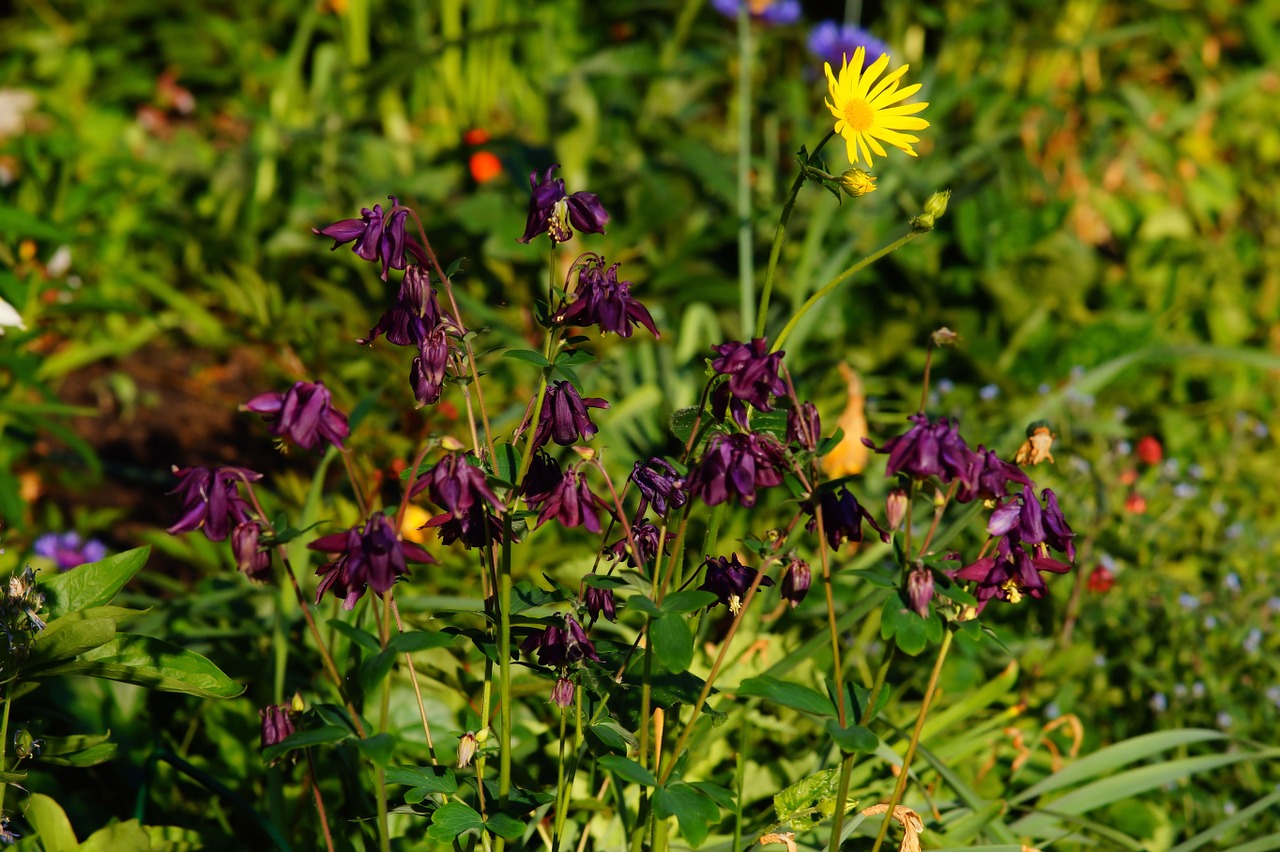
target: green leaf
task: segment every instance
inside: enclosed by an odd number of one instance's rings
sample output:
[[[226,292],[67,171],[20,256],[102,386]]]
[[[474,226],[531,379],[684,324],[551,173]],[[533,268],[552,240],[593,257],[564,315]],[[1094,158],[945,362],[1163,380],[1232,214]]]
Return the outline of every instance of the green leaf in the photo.
[[[72,850],[79,845],[67,815],[56,801],[48,796],[40,793],[32,793],[23,806],[23,815],[39,837],[41,848],[47,852],[61,852]]]
[[[494,468],[497,477],[508,484],[515,485],[522,460],[522,455],[519,450],[509,443],[498,443],[495,448],[496,454]]]
[[[894,594],[887,598],[882,609],[881,633],[883,640],[893,639],[900,650],[911,656],[916,656],[924,650],[928,642],[928,635],[925,620],[904,605],[898,595]]]
[[[588,587],[594,588],[611,589],[618,589],[629,585],[626,579],[618,576],[594,574],[588,574],[583,579],[583,584]]]
[[[25,781],[28,772],[24,771],[0,771],[0,782],[7,783],[19,783]]]
[[[689,590],[672,593],[664,598],[660,608],[665,613],[687,613],[696,611],[705,607],[717,600],[716,594],[708,591]]]
[[[425,650],[449,646],[455,639],[455,635],[432,631],[411,631],[395,635],[388,643],[387,649],[395,653],[413,653]]]
[[[332,618],[328,620],[328,625],[333,629],[361,647],[376,653],[382,650],[379,640],[369,632],[347,623],[338,618]]]
[[[525,362],[544,369],[551,366],[551,362],[542,354],[531,350],[508,350],[503,353],[504,358]]]
[[[283,755],[296,750],[322,744],[337,743],[353,736],[348,728],[336,725],[325,725],[320,727],[296,732],[282,741],[263,750],[262,754],[264,762],[270,762]]]
[[[152,839],[147,829],[140,825],[138,820],[132,819],[127,821],[109,825],[95,832],[82,844],[76,848],[76,852],[141,852],[159,847],[152,846]]]
[[[558,592],[543,589],[536,586],[528,580],[522,580],[512,588],[511,614],[517,614],[541,606],[563,600]]]
[[[360,688],[368,696],[388,675],[394,666],[397,657],[396,653],[390,650],[385,650],[371,657],[361,665],[358,677]]]
[[[14,245],[21,238],[28,238],[45,241],[55,244],[69,242],[70,232],[64,228],[48,224],[34,217],[29,211],[6,205],[0,205],[0,229]]]
[[[31,676],[40,668],[50,666],[61,661],[73,659],[81,653],[95,649],[111,641],[116,633],[116,620],[110,617],[90,615],[89,611],[71,613],[49,623],[45,630],[40,633],[32,647],[30,655],[23,665],[23,670]]]
[[[649,630],[649,636],[652,641],[656,659],[662,667],[672,672],[680,672],[688,669],[693,660],[693,636],[684,617],[676,614],[665,614],[651,623]]]
[[[386,769],[385,778],[388,783],[401,784],[423,789],[431,793],[453,794],[458,789],[455,773],[452,768],[441,766],[407,767],[399,766],[391,766]]]
[[[610,749],[625,752],[629,748],[638,748],[638,740],[634,734],[624,728],[617,722],[612,719],[605,719],[590,726],[589,731]]]
[[[117,750],[117,745],[109,740],[110,732],[98,735],[79,735],[64,737],[42,737],[43,745],[39,755],[33,757],[36,761],[47,764],[82,767],[97,765],[111,759]]]
[[[683,444],[687,444],[693,433],[693,429],[699,411],[699,407],[687,407],[675,411],[671,416],[669,422],[670,432]]]
[[[656,816],[664,819],[674,816],[678,819],[682,836],[695,848],[706,840],[709,823],[719,822],[719,808],[713,800],[701,791],[683,782],[676,782],[653,792],[653,809]]]
[[[822,771],[784,789],[774,796],[774,808],[780,825],[789,825],[798,833],[812,828],[834,814],[838,790],[840,769],[838,767]],[[856,806],[854,801],[846,801],[846,811]]]
[[[841,727],[836,719],[829,719],[825,727],[843,754],[873,753],[879,745],[879,738],[868,728],[858,725],[854,725],[847,727]]]
[[[503,813],[494,813],[484,824],[486,829],[492,833],[508,840],[514,840],[519,838],[524,834],[526,827],[524,823]]]
[[[72,674],[96,677],[134,684],[161,691],[179,692],[203,697],[226,698],[240,695],[245,689],[233,681],[205,657],[155,638],[130,634],[117,634],[110,642],[81,654],[77,659],[34,673],[33,677],[47,679],[57,675]]]
[[[651,600],[647,597],[642,595],[635,595],[625,600],[625,607],[628,609],[634,609],[647,614],[655,618],[661,616],[662,610]]]
[[[37,584],[45,596],[45,604],[50,621],[75,611],[108,604],[125,584],[145,565],[150,553],[150,546],[145,546],[111,556],[97,562],[81,565],[74,570],[43,577]]]
[[[428,833],[435,840],[448,842],[466,831],[478,829],[484,827],[484,821],[480,814],[469,806],[460,802],[449,802],[434,811],[431,818],[432,825]]]
[[[776,704],[820,716],[836,716],[836,710],[830,699],[812,688],[781,680],[771,676],[765,675],[744,680],[735,691],[740,696],[759,697]]]
[[[358,739],[356,743],[360,751],[377,767],[384,768],[389,764],[395,747],[395,737],[388,733],[380,733],[364,739]]]
[[[1217,820],[1213,826],[1196,835],[1187,841],[1173,848],[1168,852],[1191,852],[1223,836],[1231,833],[1244,826],[1260,815],[1268,813],[1280,799],[1280,791],[1276,791],[1231,815]],[[1272,835],[1273,839],[1280,840],[1280,835]],[[1272,848],[1280,848],[1279,844]]]
[[[627,781],[649,787],[657,786],[657,779],[650,770],[631,759],[617,755],[607,755],[598,759],[598,764],[607,770],[615,773]]]

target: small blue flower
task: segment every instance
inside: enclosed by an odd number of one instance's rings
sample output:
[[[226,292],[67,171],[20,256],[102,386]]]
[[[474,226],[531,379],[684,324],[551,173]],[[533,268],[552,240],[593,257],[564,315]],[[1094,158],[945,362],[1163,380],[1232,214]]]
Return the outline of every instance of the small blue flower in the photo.
[[[1192,611],[1200,607],[1200,600],[1195,596],[1189,593],[1183,593],[1178,597],[1178,602],[1185,611]]]
[[[1241,583],[1239,575],[1234,572],[1230,572],[1224,577],[1223,586],[1231,592],[1237,593],[1241,591]]]
[[[741,7],[745,4],[753,21],[771,25],[780,25],[793,23],[801,17],[802,11],[799,0],[712,0],[712,6],[721,14],[730,18],[736,18]]]
[[[990,401],[996,399],[1000,394],[1000,390],[997,384],[991,383],[980,388],[978,394],[980,399],[984,401]]]
[[[62,572],[87,563],[97,562],[106,556],[106,546],[95,538],[82,542],[79,534],[73,531],[61,533],[49,533],[41,536],[34,542],[34,552],[53,561]]]
[[[1216,717],[1216,724],[1224,730],[1232,727],[1234,721],[1230,713],[1226,711],[1220,711]]]
[[[1158,692],[1151,696],[1149,703],[1152,710],[1158,714],[1164,713],[1168,707],[1168,700],[1164,693]]]
[[[808,48],[817,59],[839,68],[846,58],[852,58],[857,48],[861,47],[865,49],[866,64],[873,62],[883,54],[891,53],[888,47],[885,43],[866,31],[851,23],[840,24],[834,21],[825,21],[816,25],[811,31],[808,41]]]
[[[1252,627],[1242,645],[1243,649],[1248,653],[1252,654],[1256,653],[1260,650],[1263,637],[1261,630]]]

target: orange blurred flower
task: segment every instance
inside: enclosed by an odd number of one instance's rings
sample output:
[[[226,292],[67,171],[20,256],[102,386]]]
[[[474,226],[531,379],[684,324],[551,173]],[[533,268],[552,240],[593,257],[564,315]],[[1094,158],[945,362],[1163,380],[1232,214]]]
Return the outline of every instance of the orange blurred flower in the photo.
[[[470,156],[469,163],[470,174],[477,183],[483,184],[501,175],[503,171],[502,164],[496,155],[488,151],[477,151]]]
[[[1145,436],[1137,443],[1136,452],[1140,460],[1146,464],[1151,465],[1159,464],[1163,457],[1163,451],[1162,446],[1159,440],[1153,436]]]

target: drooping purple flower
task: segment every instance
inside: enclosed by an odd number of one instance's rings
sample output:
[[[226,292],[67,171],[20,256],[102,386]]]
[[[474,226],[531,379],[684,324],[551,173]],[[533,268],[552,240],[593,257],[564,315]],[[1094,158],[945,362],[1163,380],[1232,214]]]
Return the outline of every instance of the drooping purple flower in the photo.
[[[605,226],[611,218],[595,193],[581,191],[567,195],[563,179],[552,179],[552,174],[559,164],[550,166],[540,180],[536,170],[529,175],[532,192],[525,231],[519,242],[526,244],[542,233],[549,233],[553,242],[560,243],[567,242],[572,236],[574,230],[584,233],[605,233]]]
[[[916,564],[908,574],[906,592],[912,609],[922,618],[928,618],[930,603],[934,595],[934,581],[932,572],[922,565]]]
[[[936,475],[945,485],[958,478],[964,480],[971,467],[971,452],[965,444],[952,420],[944,417],[934,424],[922,412],[908,417],[914,425],[905,433],[890,439],[878,448],[867,438],[862,439],[864,444],[879,453],[889,453],[886,472],[889,477],[904,473],[915,479],[923,479]]]
[[[350,433],[347,416],[332,406],[330,393],[323,383],[297,382],[285,393],[270,392],[259,395],[242,405],[241,409],[260,414],[269,425],[269,433],[279,437],[287,437],[304,449],[311,450],[323,441],[342,450],[344,440]]]
[[[830,20],[819,23],[811,30],[808,40],[809,51],[821,62],[829,63],[833,68],[839,68],[846,57],[852,59],[857,48],[861,47],[865,49],[865,62],[868,66],[884,54],[890,53],[888,46],[882,41],[854,24],[848,23],[841,24]]]
[[[602,332],[613,332],[624,338],[630,337],[634,326],[644,326],[657,338],[661,337],[647,308],[630,294],[631,282],[617,280],[618,263],[604,269],[604,259],[593,253],[586,253],[575,263],[578,273],[577,286],[573,301],[554,314],[551,319],[555,325],[598,326]]]
[[[1017,604],[1026,595],[1035,598],[1043,597],[1046,587],[1039,572],[1065,573],[1071,566],[1041,554],[1035,555],[1029,553],[1007,534],[999,540],[994,556],[984,557],[956,571],[953,576],[957,579],[976,581],[978,585],[974,595],[978,602],[977,613],[981,612],[990,600],[997,599]]]
[[[1045,501],[1043,516],[1043,522],[1045,527],[1047,544],[1054,549],[1065,554],[1068,560],[1074,562],[1075,550],[1073,541],[1075,534],[1066,521],[1062,513],[1055,494],[1051,489],[1046,488],[1040,493]]]
[[[727,17],[736,19],[742,6],[746,5],[753,21],[768,25],[782,25],[794,23],[801,18],[802,10],[799,0],[712,0],[712,6],[721,14]]]
[[[834,488],[823,488],[818,492],[817,509],[812,499],[802,503],[802,509],[812,516],[806,524],[806,530],[813,532],[818,529],[818,512],[821,512],[823,532],[830,547],[837,551],[846,541],[861,542],[863,537],[862,525],[864,520],[873,526],[884,541],[888,541],[889,533],[878,525],[871,513],[861,505],[847,487],[842,484]]]
[[[583,526],[592,533],[600,533],[602,529],[596,509],[603,503],[591,492],[581,469],[577,465],[568,467],[560,481],[545,498],[537,522],[539,526],[553,518],[566,528]]]
[[[562,708],[568,708],[573,702],[575,691],[575,685],[569,678],[561,677],[557,679],[552,691],[551,699],[553,703]]]
[[[985,500],[993,500],[1003,498],[1009,494],[1008,483],[1012,481],[1028,487],[1031,483],[1029,477],[1017,466],[999,458],[995,451],[986,449],[982,444],[969,455],[969,468],[962,477],[954,499],[961,503],[967,503],[976,499]]]
[[[415,483],[410,492],[411,499],[426,490],[432,502],[444,509],[444,514],[432,518],[424,527],[437,528],[441,541],[446,544],[459,540],[470,547],[477,547],[501,540],[502,529],[493,512],[505,512],[506,508],[488,485],[484,473],[479,467],[468,462],[474,455],[453,453],[443,458],[425,475]]]
[[[438,401],[442,392],[451,347],[448,337],[445,324],[441,323],[425,334],[419,344],[419,352],[411,364],[410,381],[418,408]]]
[[[576,663],[586,659],[601,662],[600,658],[582,626],[570,614],[563,614],[564,626],[550,625],[541,632],[530,635],[520,647],[526,653],[532,653],[536,650],[538,654],[538,662],[543,665],[562,668],[572,663]]]
[[[822,436],[822,428],[817,408],[810,402],[805,401],[799,408],[792,408],[787,411],[786,432],[786,440],[789,445],[797,445],[803,449],[811,452],[815,451]]]
[[[173,472],[179,479],[179,485],[168,494],[178,494],[181,506],[178,520],[167,529],[170,535],[202,529],[209,541],[224,541],[235,525],[249,520],[250,505],[239,495],[238,483],[242,481],[252,482],[262,479],[262,474],[241,467],[221,466],[214,469],[194,467],[174,468]]]
[[[588,585],[583,590],[583,602],[587,609],[593,622],[602,616],[612,622],[617,622],[615,597],[611,588],[600,588]]]
[[[520,494],[531,509],[537,510],[560,484],[565,476],[557,463],[549,454],[538,450],[533,457],[520,487]]]
[[[709,506],[714,506],[735,495],[742,506],[749,508],[756,503],[758,489],[776,486],[783,481],[785,462],[785,451],[777,441],[763,433],[746,433],[728,434],[720,433],[710,438],[702,458],[691,470],[687,482],[690,493],[698,497]]]
[[[704,561],[705,571],[703,583],[698,590],[709,591],[716,595],[717,599],[711,606],[724,603],[735,616],[740,611],[745,594],[757,577],[757,570],[744,565],[739,560],[736,554],[732,554],[728,557],[710,557]],[[760,582],[760,586],[773,586],[773,580],[765,575]]]
[[[807,562],[793,557],[789,562],[781,582],[780,591],[781,597],[788,602],[793,609],[805,598],[810,588],[812,580],[812,572]]]
[[[641,500],[636,513],[637,518],[643,517],[651,505],[659,516],[666,517],[669,508],[681,508],[687,503],[688,497],[686,482],[675,467],[665,459],[660,457],[650,457],[649,459],[636,461],[629,478],[641,493]]]
[[[632,567],[640,568],[655,558],[658,552],[661,532],[657,526],[645,520],[641,520],[637,523],[633,523],[630,529],[637,553],[628,556],[630,544],[626,535],[607,547],[604,555],[611,560],[620,561],[626,559]],[[669,552],[671,538],[664,541],[664,553]]]
[[[420,264],[409,265],[401,282],[396,301],[381,317],[365,338],[358,340],[361,345],[371,345],[380,335],[385,334],[387,341],[398,346],[420,346],[428,331],[441,323],[441,314],[435,291],[430,285],[429,274]]]
[[[592,408],[606,409],[610,404],[602,398],[583,398],[569,381],[560,381],[552,384],[546,390],[533,442],[534,448],[542,448],[549,439],[562,446],[569,446],[580,440],[589,441],[599,429],[591,420],[587,409]]]
[[[62,533],[47,533],[37,538],[33,546],[34,552],[53,561],[61,572],[88,563],[96,562],[106,557],[106,545],[96,539],[81,540],[80,535],[73,530]]]
[[[425,260],[425,253],[414,239],[406,235],[407,210],[403,209],[395,212],[387,220],[380,204],[375,204],[372,210],[364,207],[361,211],[361,218],[340,220],[322,229],[312,229],[313,233],[335,239],[331,251],[353,240],[352,251],[367,262],[380,261],[382,265],[381,279],[386,281],[389,269],[405,270],[406,266],[406,248],[421,260]],[[398,207],[399,203],[397,196],[389,196],[393,208]]]
[[[321,566],[316,572],[322,579],[317,589],[316,602],[329,590],[343,600],[344,609],[352,609],[367,587],[380,596],[391,589],[398,577],[408,573],[408,562],[431,563],[437,561],[417,543],[401,541],[391,521],[386,515],[379,512],[372,514],[366,523],[342,532],[324,536],[308,544],[309,549],[331,554],[339,554],[338,558]]]
[[[261,526],[255,519],[237,525],[232,533],[232,548],[238,569],[251,580],[257,582],[264,582],[268,579],[271,562],[270,550],[259,549]]]
[[[720,355],[710,364],[717,374],[728,376],[728,380],[718,385],[711,395],[712,412],[717,418],[723,420],[727,409],[740,427],[747,428],[746,404],[762,412],[773,411],[773,398],[787,393],[787,385],[778,374],[784,353],[780,351],[769,353],[766,338],[755,338],[749,344],[733,341],[712,347]]]
[[[295,729],[291,716],[290,708],[286,705],[270,705],[259,710],[261,721],[261,748],[265,749],[281,742],[294,733]]]

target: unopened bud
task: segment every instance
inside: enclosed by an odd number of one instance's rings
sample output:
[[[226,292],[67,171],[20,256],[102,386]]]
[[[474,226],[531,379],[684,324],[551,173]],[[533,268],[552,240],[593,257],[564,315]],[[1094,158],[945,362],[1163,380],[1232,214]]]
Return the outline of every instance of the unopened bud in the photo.
[[[905,490],[896,487],[890,491],[886,498],[886,518],[889,531],[896,531],[900,526],[905,518],[910,499]]]
[[[811,585],[812,573],[809,564],[797,558],[793,558],[780,584],[780,593],[783,599],[787,600],[793,609],[805,598]]]
[[[950,195],[952,193],[948,190],[933,193],[925,203],[924,208],[925,214],[938,218],[942,217],[946,212]]]
[[[934,346],[942,347],[951,346],[955,346],[961,339],[960,335],[956,332],[944,326],[931,333],[930,339]]]
[[[838,179],[838,183],[843,191],[852,198],[857,198],[876,190],[876,177],[858,168],[849,168]]]
[[[929,569],[921,565],[916,565],[909,574],[907,580],[907,595],[912,609],[923,618],[927,618],[929,613],[929,606],[934,594],[934,583],[932,573]]]
[[[565,708],[572,704],[575,692],[575,688],[573,682],[566,678],[561,678],[556,681],[551,697],[553,703],[562,708]]]
[[[305,703],[299,692],[296,691],[292,699],[290,709],[292,713],[299,714],[305,711]]]
[[[452,452],[456,452],[460,451],[464,448],[464,444],[457,439],[451,436],[444,436],[440,442],[441,447],[447,451]]]
[[[470,765],[477,751],[477,738],[474,732],[469,731],[460,738],[457,753],[456,768],[463,769]]]
[[[574,446],[572,449],[579,457],[588,462],[593,461],[596,457],[596,452],[593,448],[582,446]]]

